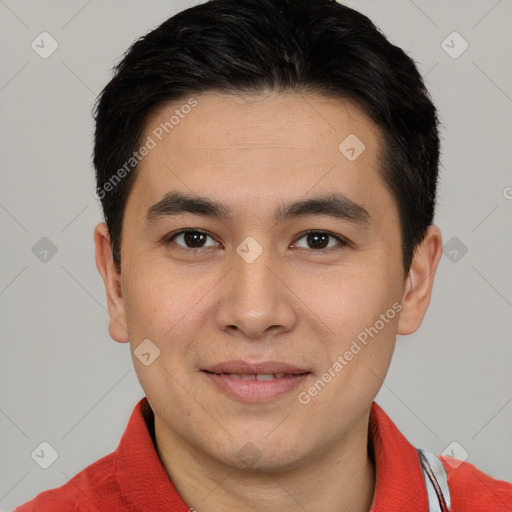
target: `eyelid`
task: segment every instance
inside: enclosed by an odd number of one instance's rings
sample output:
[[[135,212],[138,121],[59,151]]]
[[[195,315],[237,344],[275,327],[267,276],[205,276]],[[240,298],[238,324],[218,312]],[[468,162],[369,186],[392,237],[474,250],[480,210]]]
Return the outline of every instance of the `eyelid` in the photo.
[[[337,246],[324,249],[305,249],[317,253],[328,252],[338,249],[341,247],[345,247],[350,245],[350,241],[344,237],[340,235],[327,230],[317,229],[311,229],[297,235],[293,243],[296,243],[297,241],[311,233],[322,234],[327,235],[337,240],[338,244]]]
[[[215,238],[215,237],[205,230],[198,228],[188,228],[184,229],[181,229],[165,235],[161,241],[165,245],[170,244],[173,240],[173,239],[182,234],[191,232],[196,233],[200,233],[205,235],[209,237],[217,243],[221,245]],[[195,251],[208,249],[212,247],[202,247],[194,249],[195,248],[188,248],[178,244],[175,245],[179,248],[188,251]]]
[[[324,249],[304,249],[318,253],[327,252],[338,249],[350,245],[350,241],[340,235],[327,230],[317,229],[311,229],[300,233],[296,236],[292,245],[309,234],[313,233],[318,234],[323,234],[331,237],[337,240],[337,246]],[[182,234],[190,232],[199,233],[203,234],[209,237],[218,244],[222,245],[209,232],[200,228],[184,228],[166,235],[162,240],[163,245],[170,244],[174,238]],[[176,244],[178,248],[188,251],[197,251],[207,249],[211,249],[212,247],[189,248]]]

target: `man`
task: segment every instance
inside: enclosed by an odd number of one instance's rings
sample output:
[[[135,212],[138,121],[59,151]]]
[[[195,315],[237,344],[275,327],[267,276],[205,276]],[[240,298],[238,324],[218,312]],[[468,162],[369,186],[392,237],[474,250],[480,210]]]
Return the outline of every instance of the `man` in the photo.
[[[137,404],[118,449],[81,472],[60,488],[42,493],[18,511],[231,511],[511,511],[512,485],[485,475],[473,466],[414,449],[373,401],[385,377],[397,336],[417,331],[428,307],[436,270],[442,251],[441,231],[433,223],[440,146],[436,110],[412,61],[398,48],[390,44],[366,17],[331,0],[214,0],[181,12],[132,45],[101,95],[97,108],[94,156],[98,194],[107,221],[95,227],[96,261],[106,289],[112,339],[131,346],[135,368],[146,397]]]

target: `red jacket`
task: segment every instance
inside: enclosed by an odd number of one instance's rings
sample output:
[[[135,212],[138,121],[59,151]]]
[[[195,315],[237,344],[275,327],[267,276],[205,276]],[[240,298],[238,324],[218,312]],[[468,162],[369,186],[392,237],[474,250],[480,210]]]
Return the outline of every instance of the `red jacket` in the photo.
[[[27,503],[17,508],[13,512],[136,512],[189,512],[189,507],[183,501],[171,482],[157,454],[153,440],[153,414],[145,397],[137,405],[132,413],[126,429],[116,450],[86,468],[61,487],[43,492]],[[372,512],[428,512],[428,504],[424,478],[416,449],[410,444],[380,407],[373,402],[371,409],[369,431],[375,454],[377,480],[375,497]],[[512,484],[493,479],[468,463],[463,463],[454,469],[458,464],[448,457],[441,458],[447,472],[453,512],[512,512]]]

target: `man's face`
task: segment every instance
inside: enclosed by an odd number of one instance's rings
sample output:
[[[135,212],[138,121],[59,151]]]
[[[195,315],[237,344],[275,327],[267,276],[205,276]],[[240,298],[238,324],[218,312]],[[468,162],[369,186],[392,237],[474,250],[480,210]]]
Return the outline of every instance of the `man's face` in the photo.
[[[244,98],[214,93],[194,96],[198,104],[160,142],[153,131],[168,120],[182,103],[166,106],[149,120],[143,142],[150,136],[157,144],[142,161],[126,206],[122,235],[121,266],[122,313],[116,318],[126,326],[132,351],[146,338],[159,348],[160,356],[148,367],[133,356],[136,372],[155,414],[157,435],[176,440],[229,466],[243,467],[251,457],[260,468],[275,469],[290,467],[364,431],[369,408],[386,374],[394,347],[404,287],[398,208],[379,174],[379,131],[353,102],[308,95],[273,95]],[[225,217],[173,210],[161,202],[171,192],[214,201],[230,214]],[[285,210],[290,203],[334,196],[345,198],[336,216],[333,204],[326,209]],[[254,381],[254,374],[294,374],[290,376],[260,376]]]

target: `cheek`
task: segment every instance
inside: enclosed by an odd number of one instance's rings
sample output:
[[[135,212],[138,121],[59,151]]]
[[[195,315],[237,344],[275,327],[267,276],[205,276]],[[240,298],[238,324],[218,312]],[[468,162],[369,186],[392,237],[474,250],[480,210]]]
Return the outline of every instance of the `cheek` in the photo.
[[[145,330],[157,337],[162,337],[171,329],[180,325],[180,320],[194,313],[194,309],[200,307],[200,298],[206,294],[207,284],[201,281],[188,278],[178,271],[169,269],[153,263],[133,265],[128,271],[126,278],[126,287],[123,291],[125,298],[125,305],[128,323],[132,329],[140,333]]]
[[[372,271],[371,267],[366,266],[359,269],[336,267],[331,267],[326,269],[312,270],[308,273],[301,273],[301,279],[295,281],[293,288],[302,299],[309,310],[315,313],[317,317],[323,321],[325,326],[330,328],[331,334],[340,335],[343,340],[357,335],[358,331],[374,323],[381,313],[385,312],[393,303],[397,295],[394,290],[395,285],[387,278],[388,274],[382,269],[378,272]]]
[[[319,414],[324,414],[327,409],[332,417],[339,415],[339,422],[344,417],[357,417],[363,404],[370,404],[377,394],[387,373],[395,345],[400,303],[393,302],[392,298],[380,295],[369,297],[363,292],[351,295],[347,293],[345,302],[338,304],[336,309],[326,310],[330,318],[323,317],[325,322],[329,324],[334,334],[329,333],[329,343],[326,347],[327,356],[325,364],[318,376],[319,380],[329,381],[324,390],[315,399]],[[310,388],[306,392],[316,393]]]
[[[331,390],[337,390],[333,397],[355,387],[365,391],[371,396],[373,392],[377,392],[388,368],[394,347],[401,305],[400,280],[399,267],[387,269],[375,263],[374,265],[365,265],[357,269],[332,268],[329,272],[329,279],[311,275],[303,278],[300,296],[308,297],[305,303],[317,318],[316,324],[321,331],[319,335],[325,354],[323,372],[338,362],[334,372],[337,376]]]
[[[196,296],[199,292],[175,272],[167,275],[158,265],[149,264],[132,265],[130,274],[126,265],[126,286],[124,290],[126,315],[130,336],[130,345],[134,367],[139,381],[145,393],[153,403],[157,403],[164,396],[174,403],[179,405],[182,395],[178,382],[185,382],[187,370],[186,364],[186,355],[194,340],[194,326],[202,325],[197,318],[201,304]],[[140,343],[148,338],[157,348],[158,356],[147,366],[137,358],[136,350]]]
[[[141,382],[149,383],[156,378],[161,385],[168,375],[164,368],[176,377],[184,378],[189,368],[186,362],[195,360],[189,355],[197,349],[198,340],[206,338],[203,332],[207,325],[206,318],[211,307],[211,291],[218,277],[205,275],[202,279],[187,275],[174,269],[170,271],[168,265],[164,268],[156,263],[134,266],[138,271],[126,275],[125,308],[132,352],[145,338],[150,340],[160,349],[160,354],[154,365],[161,370],[158,378],[144,366],[138,372]],[[134,359],[135,367],[141,367],[140,363]]]

